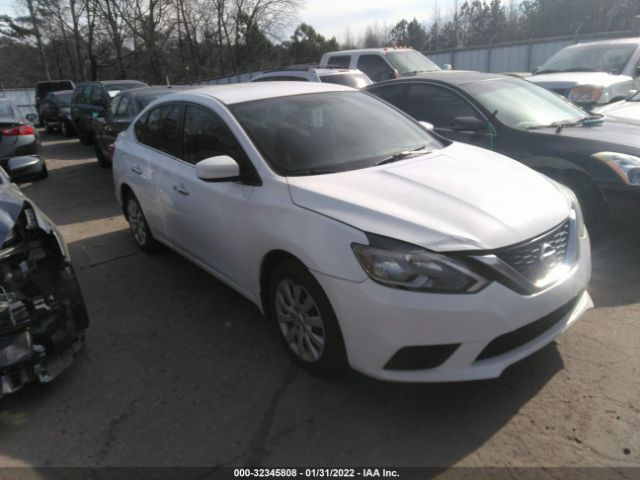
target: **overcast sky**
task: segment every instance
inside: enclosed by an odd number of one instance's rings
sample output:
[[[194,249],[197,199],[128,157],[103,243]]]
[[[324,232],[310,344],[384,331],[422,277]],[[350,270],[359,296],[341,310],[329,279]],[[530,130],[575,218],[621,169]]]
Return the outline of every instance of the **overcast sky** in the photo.
[[[437,5],[443,15],[449,14],[456,0],[307,0],[305,8],[300,11],[294,23],[304,22],[313,26],[318,32],[327,37],[335,36],[340,40],[344,40],[345,33],[348,27],[356,41],[363,33],[366,26],[377,21],[381,26],[384,22],[390,27],[403,18],[410,20],[415,17],[422,22],[430,22]],[[13,0],[0,0],[0,14],[14,15]],[[291,36],[293,25],[290,32],[284,32],[286,36]]]
[[[312,25],[318,32],[327,37],[335,36],[340,40],[344,40],[345,33],[348,27],[355,39],[364,32],[365,27],[377,21],[381,26],[384,22],[390,27],[403,18],[410,20],[415,17],[421,22],[428,22],[432,19],[436,6],[440,9],[441,15],[445,16],[452,10],[455,0],[307,0],[305,8],[299,12],[298,20]]]

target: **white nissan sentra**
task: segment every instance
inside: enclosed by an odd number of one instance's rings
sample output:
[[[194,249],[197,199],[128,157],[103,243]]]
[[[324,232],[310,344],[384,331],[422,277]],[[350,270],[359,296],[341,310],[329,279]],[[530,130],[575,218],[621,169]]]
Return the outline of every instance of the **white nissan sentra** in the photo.
[[[315,373],[331,374],[349,366],[374,378],[399,381],[456,381],[497,377],[509,365],[548,344],[593,305],[587,289],[591,269],[589,240],[578,203],[570,190],[513,160],[480,148],[445,141],[392,107],[364,93],[337,85],[296,82],[274,82],[207,87],[164,97],[149,105],[117,140],[113,154],[115,190],[137,243],[145,251],[152,251],[161,243],[174,249],[254,302],[276,325],[287,348],[299,363]]]

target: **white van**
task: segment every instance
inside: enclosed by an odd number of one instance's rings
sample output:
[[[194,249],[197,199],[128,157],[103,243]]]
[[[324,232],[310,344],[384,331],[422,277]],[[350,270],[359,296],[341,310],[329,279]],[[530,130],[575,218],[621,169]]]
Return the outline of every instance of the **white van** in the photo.
[[[329,52],[323,55],[320,62],[320,66],[340,66],[346,68],[358,69],[365,73],[373,82],[377,82],[421,73],[442,70],[438,66],[421,53],[411,48],[370,48],[366,49],[348,50]]]

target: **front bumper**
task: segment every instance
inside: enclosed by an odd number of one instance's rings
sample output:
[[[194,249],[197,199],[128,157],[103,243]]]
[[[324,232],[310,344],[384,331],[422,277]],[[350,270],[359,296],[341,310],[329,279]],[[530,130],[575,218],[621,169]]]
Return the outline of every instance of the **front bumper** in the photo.
[[[361,283],[345,281],[313,272],[331,301],[341,328],[349,362],[352,368],[372,377],[385,380],[412,382],[433,382],[475,380],[498,377],[508,366],[528,356],[552,341],[594,305],[586,289],[591,273],[590,245],[588,237],[578,238],[580,257],[570,275],[546,290],[530,295],[521,295],[495,281],[479,293],[459,295],[418,293],[385,287],[368,279]],[[390,369],[388,363],[403,348],[425,346],[453,346],[440,365],[432,368],[412,369]],[[487,358],[486,350],[493,341],[512,332],[515,336],[521,328],[548,317],[554,312],[559,312],[559,318],[553,318],[552,324],[522,344]]]

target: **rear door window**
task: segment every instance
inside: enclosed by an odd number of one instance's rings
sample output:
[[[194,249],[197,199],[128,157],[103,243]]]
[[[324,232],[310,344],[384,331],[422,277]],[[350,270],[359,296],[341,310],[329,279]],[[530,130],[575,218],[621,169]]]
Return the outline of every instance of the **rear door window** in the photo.
[[[394,74],[392,68],[388,65],[384,59],[377,55],[361,55],[358,60],[357,68],[364,72],[369,78],[375,82],[379,82],[393,78]]]
[[[337,56],[332,56],[328,58],[327,64],[333,66],[338,66],[346,68],[349,68],[351,57],[347,55],[341,55]]]
[[[178,125],[182,106],[178,104],[170,104],[158,107],[153,110],[146,116],[144,124],[140,125],[140,120],[136,124],[135,131],[139,141],[155,149],[176,157],[180,157],[181,153],[181,146],[180,137],[178,133]]]

